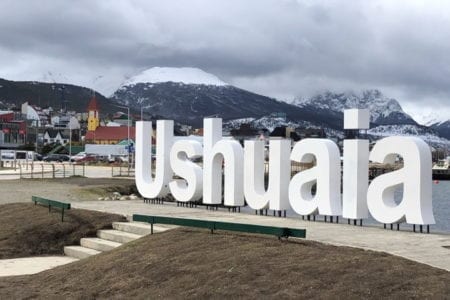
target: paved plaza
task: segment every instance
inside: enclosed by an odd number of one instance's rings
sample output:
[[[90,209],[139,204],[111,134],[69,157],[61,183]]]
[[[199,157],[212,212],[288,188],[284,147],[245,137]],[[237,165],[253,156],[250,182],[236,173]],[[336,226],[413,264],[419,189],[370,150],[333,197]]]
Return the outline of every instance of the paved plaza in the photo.
[[[74,202],[73,207],[120,214],[128,216],[135,214],[143,214],[209,220],[284,227],[303,228],[307,229],[307,239],[321,242],[338,246],[347,246],[389,253],[432,266],[450,271],[450,235],[432,233],[424,234],[402,231],[391,231],[376,227],[365,226],[361,227],[344,224],[304,221],[299,218],[282,218],[270,216],[263,216],[246,213],[232,213],[223,208],[216,211],[206,210],[205,207],[195,208],[177,207],[175,203],[155,204],[148,204],[138,200],[131,201],[100,201]]]

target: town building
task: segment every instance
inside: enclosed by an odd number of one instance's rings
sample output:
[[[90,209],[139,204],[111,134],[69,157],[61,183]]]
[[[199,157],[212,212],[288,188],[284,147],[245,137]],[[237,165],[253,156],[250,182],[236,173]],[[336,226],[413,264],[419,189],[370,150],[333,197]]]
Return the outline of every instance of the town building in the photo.
[[[95,95],[91,99],[88,105],[88,128],[84,140],[85,144],[117,144],[125,140],[126,142],[129,138],[129,144],[134,144],[135,136],[135,128],[129,120],[128,115],[120,112],[115,114],[113,121],[103,126],[100,121],[99,108]]]
[[[87,127],[88,132],[90,131],[94,131],[99,127],[100,123],[99,109],[96,98],[94,94],[90,101],[88,105],[88,129]]]
[[[87,131],[85,138],[85,144],[116,144],[120,142],[129,138],[131,144],[135,139],[135,127],[131,127],[129,128],[125,126],[115,127],[101,126],[92,131]]]

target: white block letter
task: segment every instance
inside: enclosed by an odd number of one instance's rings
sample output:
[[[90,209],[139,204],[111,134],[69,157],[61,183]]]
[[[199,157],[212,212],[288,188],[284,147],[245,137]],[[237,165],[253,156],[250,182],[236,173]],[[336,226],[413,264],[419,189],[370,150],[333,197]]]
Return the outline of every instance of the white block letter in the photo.
[[[340,155],[339,150],[336,144],[330,140],[324,139],[304,139],[297,143],[291,153],[291,160],[304,163],[313,162],[314,156],[316,160],[316,166],[298,173],[293,177],[289,185],[289,201],[294,211],[301,215],[317,214],[328,215],[341,215],[342,211],[341,205],[340,188],[340,181],[341,177],[340,166]],[[315,182],[317,185],[316,193],[314,197],[310,191]]]
[[[138,191],[144,198],[153,198],[166,196],[169,192],[168,183],[172,179],[173,173],[170,166],[169,157],[169,152],[173,142],[173,121],[165,120],[161,121],[157,121],[157,134],[156,157],[156,174],[154,180],[152,177],[152,147],[151,143],[152,137],[152,122],[144,122],[140,121],[136,122],[136,148],[135,171],[135,180]]]
[[[251,208],[257,210],[269,207],[271,210],[285,210],[289,208],[288,192],[290,176],[290,157],[291,140],[270,140],[269,167],[269,179],[267,192],[264,185],[265,171],[264,141],[245,141],[244,160],[244,193],[246,201]]]
[[[239,142],[230,140],[222,140],[222,120],[219,118],[204,119],[204,150],[203,161],[204,165],[203,174],[203,202],[207,204],[222,204],[222,165],[224,165],[224,174],[225,178],[224,187],[224,204],[228,206],[240,206],[244,205],[243,185],[243,150]]]
[[[189,160],[191,158],[201,156],[203,152],[202,145],[196,141],[182,140],[174,143],[170,152],[170,162],[173,173],[185,179],[177,179],[170,182],[169,185],[171,193],[176,200],[184,202],[199,200],[202,196],[202,186],[203,182],[202,173],[202,168],[193,162]]]
[[[382,223],[396,223],[404,220],[408,223],[413,224],[435,224],[432,208],[432,164],[431,153],[429,147],[425,142],[418,138],[410,137],[388,137],[377,142],[370,155],[370,160],[374,162],[394,164],[397,154],[403,156],[403,168],[377,177],[373,180],[368,189],[368,207],[371,214],[376,220]],[[394,200],[394,191],[398,186],[403,186],[403,198],[397,206]]]
[[[363,219],[368,218],[367,198],[368,180],[369,148],[369,140],[355,140],[344,140],[343,190],[343,217],[351,219]]]
[[[357,139],[347,140],[344,140],[343,179],[343,217],[351,219],[363,219],[368,218],[367,195],[368,184],[369,146],[369,141]],[[351,109],[344,111],[344,129],[351,129],[356,130],[369,128],[370,114],[368,109]]]

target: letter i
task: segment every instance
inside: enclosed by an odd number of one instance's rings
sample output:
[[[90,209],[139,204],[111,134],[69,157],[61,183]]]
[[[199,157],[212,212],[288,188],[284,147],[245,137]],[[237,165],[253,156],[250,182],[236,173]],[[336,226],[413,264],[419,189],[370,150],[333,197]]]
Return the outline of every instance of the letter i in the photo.
[[[368,217],[367,194],[368,184],[369,144],[368,139],[359,139],[357,133],[353,139],[345,139],[343,147],[344,156],[343,163],[343,217],[349,219],[364,219]],[[344,111],[344,129],[358,131],[362,129],[369,129],[370,117],[370,112],[366,109],[350,109]]]

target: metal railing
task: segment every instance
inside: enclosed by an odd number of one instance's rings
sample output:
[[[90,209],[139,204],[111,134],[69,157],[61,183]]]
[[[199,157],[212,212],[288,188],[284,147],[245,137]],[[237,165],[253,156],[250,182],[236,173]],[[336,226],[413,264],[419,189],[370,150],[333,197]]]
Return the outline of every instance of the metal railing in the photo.
[[[133,221],[151,223],[151,232],[153,235],[153,224],[165,224],[209,229],[212,233],[216,230],[222,230],[252,233],[271,235],[277,236],[279,239],[283,237],[287,238],[289,237],[306,238],[306,229],[298,229],[283,227],[266,226],[249,224],[235,223],[212,221],[191,219],[157,216],[153,216],[134,214],[133,217]]]
[[[18,164],[20,179],[44,179],[65,178],[77,176],[85,177],[86,172],[86,168],[85,164],[76,164],[54,163],[33,163],[26,164]]]
[[[36,206],[36,204],[38,204],[46,206],[48,206],[49,212],[50,214],[52,206],[53,207],[60,208],[62,216],[61,219],[62,223],[64,220],[64,211],[67,210],[71,209],[71,204],[54,200],[47,199],[35,196],[32,196],[32,202],[34,202]]]
[[[111,166],[111,177],[133,177],[135,176],[135,172],[134,165],[122,164],[118,164],[120,165],[115,165]]]

